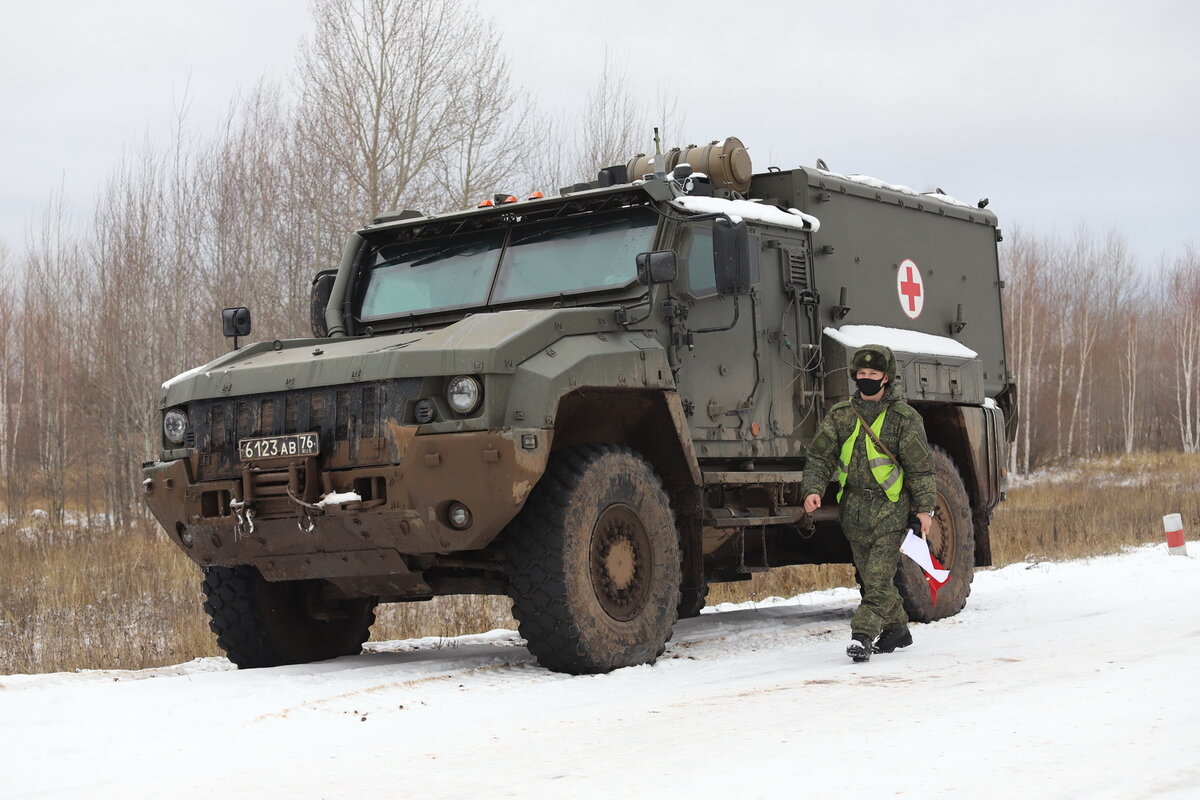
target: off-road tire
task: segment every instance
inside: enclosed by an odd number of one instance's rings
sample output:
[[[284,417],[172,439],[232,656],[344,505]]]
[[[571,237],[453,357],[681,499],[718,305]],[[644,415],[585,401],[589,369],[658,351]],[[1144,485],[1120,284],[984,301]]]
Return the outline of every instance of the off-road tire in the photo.
[[[657,474],[643,458],[628,448],[607,445],[569,447],[553,454],[543,475],[518,517],[508,527],[506,535],[507,568],[514,615],[530,651],[544,668],[574,674],[604,673],[621,667],[651,663],[662,653],[675,623],[680,597],[680,543],[669,499]]]
[[[939,448],[933,447],[931,451],[937,494],[937,512],[928,538],[931,552],[950,573],[949,581],[939,589],[935,606],[932,601],[924,573],[916,563],[902,554],[895,581],[910,621],[927,622],[955,615],[962,610],[970,593],[975,561],[974,527],[969,499],[962,479],[950,456]]]
[[[209,625],[220,647],[239,668],[254,668],[313,662],[360,653],[374,621],[375,599],[324,600],[319,597],[320,581],[269,582],[252,566],[222,567],[205,567],[202,589],[206,598],[203,607],[210,619]]]

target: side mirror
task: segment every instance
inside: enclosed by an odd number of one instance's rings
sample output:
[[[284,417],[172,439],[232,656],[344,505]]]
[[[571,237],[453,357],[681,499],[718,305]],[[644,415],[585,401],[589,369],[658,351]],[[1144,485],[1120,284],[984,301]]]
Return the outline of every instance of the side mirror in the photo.
[[[310,321],[312,331],[314,338],[327,338],[328,330],[325,314],[337,274],[336,268],[319,272],[315,277],[312,284],[310,296],[311,306]]]
[[[238,349],[237,337],[244,337],[249,335],[251,331],[251,317],[249,309],[244,307],[223,308],[222,313],[223,332],[225,337],[234,339],[233,345],[234,349]]]
[[[717,290],[720,295],[741,295],[749,293],[751,281],[751,263],[750,240],[747,225],[743,220],[733,224],[728,218],[716,218],[713,227],[713,247],[715,280]]]
[[[664,250],[639,253],[635,258],[639,282],[647,286],[658,283],[667,283],[675,280],[678,274],[676,253],[672,250]]]

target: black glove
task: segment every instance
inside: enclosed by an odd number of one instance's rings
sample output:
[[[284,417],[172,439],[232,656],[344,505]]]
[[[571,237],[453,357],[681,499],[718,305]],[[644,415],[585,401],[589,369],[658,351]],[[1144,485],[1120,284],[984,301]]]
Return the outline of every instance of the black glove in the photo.
[[[907,522],[908,529],[917,536],[921,536],[922,527],[920,518],[917,513],[914,511],[909,514]]]

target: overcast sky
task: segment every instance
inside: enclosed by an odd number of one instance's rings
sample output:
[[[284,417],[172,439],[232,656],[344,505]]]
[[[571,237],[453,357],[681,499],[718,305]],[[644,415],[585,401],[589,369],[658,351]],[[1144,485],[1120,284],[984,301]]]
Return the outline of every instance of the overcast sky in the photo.
[[[608,50],[626,67],[630,83],[651,103],[660,92],[675,93],[693,143],[736,135],[749,147],[756,169],[810,165],[820,156],[836,172],[860,172],[925,191],[937,186],[963,200],[989,199],[1003,226],[1069,233],[1083,220],[1096,230],[1119,229],[1145,266],[1200,239],[1187,199],[1200,179],[1200,163],[1194,151],[1200,112],[1200,3],[1184,1],[994,2],[911,0],[904,2],[754,0],[745,11],[727,2],[508,0],[480,5],[496,21],[516,78],[546,111],[578,109]],[[86,220],[99,185],[126,148],[168,137],[176,111],[187,97],[189,125],[204,134],[213,131],[231,101],[263,77],[286,80],[309,19],[307,0],[127,0],[118,2],[0,0],[0,237],[13,252],[22,249],[26,228],[61,184],[77,220]]]

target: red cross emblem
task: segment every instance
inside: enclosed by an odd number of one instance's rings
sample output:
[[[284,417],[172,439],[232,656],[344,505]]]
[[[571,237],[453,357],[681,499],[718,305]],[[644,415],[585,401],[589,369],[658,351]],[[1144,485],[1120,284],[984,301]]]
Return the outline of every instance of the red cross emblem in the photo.
[[[920,270],[916,264],[910,259],[906,259],[900,263],[897,273],[897,290],[901,307],[908,318],[915,319],[919,316],[923,308],[924,300],[923,281]]]

